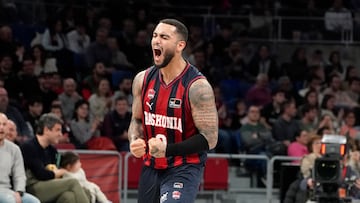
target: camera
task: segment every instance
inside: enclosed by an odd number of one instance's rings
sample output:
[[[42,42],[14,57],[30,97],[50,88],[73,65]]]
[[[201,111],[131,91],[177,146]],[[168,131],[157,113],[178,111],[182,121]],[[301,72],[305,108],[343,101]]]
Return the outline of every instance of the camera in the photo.
[[[342,161],[345,155],[346,155],[347,147],[346,148],[347,141],[346,137],[341,135],[324,135],[321,141],[321,151],[322,157],[316,159],[314,164],[313,173],[313,179],[315,183],[314,191],[313,192],[315,200],[320,203],[334,203],[351,202],[351,199],[347,197],[347,187],[343,185],[347,183],[344,179],[345,173],[346,172],[343,167]]]

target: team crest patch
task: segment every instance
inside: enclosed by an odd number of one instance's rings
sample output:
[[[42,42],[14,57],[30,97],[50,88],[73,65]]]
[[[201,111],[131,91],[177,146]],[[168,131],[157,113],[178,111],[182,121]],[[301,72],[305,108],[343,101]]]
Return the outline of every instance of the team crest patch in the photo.
[[[183,188],[183,183],[179,182],[176,182],[173,184],[173,188],[179,189]]]
[[[172,194],[172,198],[176,200],[180,199],[181,195],[181,192],[177,191],[173,191]]]
[[[154,98],[156,91],[153,89],[149,89],[148,91],[148,95],[147,96],[150,100]]]
[[[169,103],[169,107],[172,108],[181,108],[181,101],[183,100],[175,98],[170,98]]]

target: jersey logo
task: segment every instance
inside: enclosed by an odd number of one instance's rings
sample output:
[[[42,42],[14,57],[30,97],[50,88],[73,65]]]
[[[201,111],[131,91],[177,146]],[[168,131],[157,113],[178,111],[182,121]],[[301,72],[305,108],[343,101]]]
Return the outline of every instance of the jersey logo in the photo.
[[[147,96],[150,100],[154,98],[156,91],[153,89],[149,89],[148,91],[148,95]]]
[[[146,102],[146,105],[150,108],[148,109],[152,110],[152,107],[153,103],[151,102],[152,103]]]
[[[181,99],[174,98],[170,98],[169,103],[169,108],[181,108]]]

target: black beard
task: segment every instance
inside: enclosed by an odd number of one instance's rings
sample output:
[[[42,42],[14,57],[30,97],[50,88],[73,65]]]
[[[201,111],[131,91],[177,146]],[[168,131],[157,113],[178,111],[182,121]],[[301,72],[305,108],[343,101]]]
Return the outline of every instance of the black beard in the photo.
[[[164,62],[159,65],[154,64],[156,65],[154,66],[160,69],[166,67],[170,62],[174,56],[174,55],[173,51],[172,53],[169,53],[165,52],[164,55],[165,56],[163,61]]]

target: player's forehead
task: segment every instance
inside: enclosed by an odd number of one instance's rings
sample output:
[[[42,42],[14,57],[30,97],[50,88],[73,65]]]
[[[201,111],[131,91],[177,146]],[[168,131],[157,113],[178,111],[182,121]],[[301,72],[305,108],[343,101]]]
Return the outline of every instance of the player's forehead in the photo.
[[[164,34],[171,35],[169,36],[175,35],[176,31],[176,27],[172,25],[163,23],[159,23],[156,27],[155,26],[154,33],[159,34]]]

